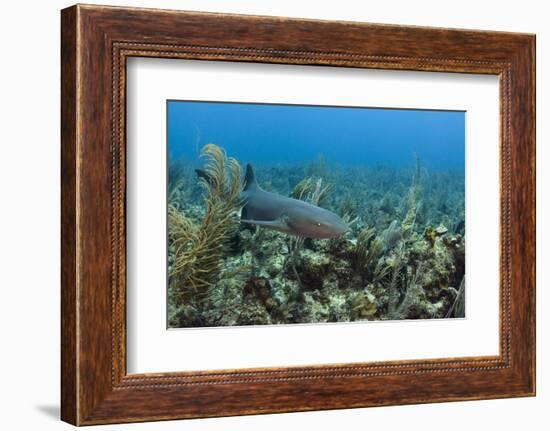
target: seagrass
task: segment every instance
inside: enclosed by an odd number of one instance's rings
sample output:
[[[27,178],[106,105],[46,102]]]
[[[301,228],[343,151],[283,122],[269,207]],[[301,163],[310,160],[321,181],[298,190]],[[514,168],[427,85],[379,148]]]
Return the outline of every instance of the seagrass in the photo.
[[[61,191],[62,260],[61,277],[61,419],[76,425],[344,408],[535,395],[535,35],[524,34],[325,21],[81,5],[62,10],[61,22]],[[500,219],[494,222],[500,224],[500,350],[497,356],[249,369],[143,374],[126,374],[125,160],[126,148],[126,60],[132,56],[302,65],[493,74],[500,77]]]

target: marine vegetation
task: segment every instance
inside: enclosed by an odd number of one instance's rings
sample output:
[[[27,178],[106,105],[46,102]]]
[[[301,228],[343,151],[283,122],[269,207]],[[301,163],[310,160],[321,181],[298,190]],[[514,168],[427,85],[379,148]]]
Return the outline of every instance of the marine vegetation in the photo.
[[[202,149],[202,154],[206,160],[204,171],[200,171],[199,183],[206,191],[204,215],[200,221],[187,216],[173,201],[174,191],[182,187],[182,182],[178,181],[168,196],[169,281],[171,298],[178,305],[188,305],[198,309],[207,290],[216,285],[224,272],[223,261],[229,250],[231,241],[238,231],[239,223],[237,216],[237,211],[240,204],[241,182],[240,166],[235,159],[226,157],[222,149],[214,145],[207,145]]]
[[[322,155],[308,164],[242,165],[235,159],[227,156],[222,148],[210,143],[203,148],[201,165],[185,159],[169,160],[168,203],[168,321],[170,327],[192,327],[441,318],[465,317],[464,171],[433,169],[423,165],[419,156],[412,155],[410,165],[403,167],[371,166],[339,166],[329,164]]]

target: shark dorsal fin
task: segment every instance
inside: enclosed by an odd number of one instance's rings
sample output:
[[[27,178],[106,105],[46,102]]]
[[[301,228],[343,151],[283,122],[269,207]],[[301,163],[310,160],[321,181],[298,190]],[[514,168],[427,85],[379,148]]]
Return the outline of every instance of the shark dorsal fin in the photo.
[[[258,188],[260,188],[259,187],[255,178],[254,172],[251,164],[247,164],[246,169],[246,171],[244,181],[244,191],[252,190]]]

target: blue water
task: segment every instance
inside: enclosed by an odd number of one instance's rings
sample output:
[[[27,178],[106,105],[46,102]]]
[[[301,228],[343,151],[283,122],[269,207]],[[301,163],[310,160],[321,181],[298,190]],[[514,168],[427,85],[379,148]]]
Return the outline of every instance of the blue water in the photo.
[[[228,154],[243,163],[249,162],[258,164],[299,163],[313,160],[322,154],[328,164],[405,167],[413,164],[415,153],[421,159],[424,166],[437,169],[463,170],[465,161],[465,111],[416,110],[261,104],[179,101],[167,101],[168,127],[168,158],[194,160],[204,144],[213,143],[224,148]]]

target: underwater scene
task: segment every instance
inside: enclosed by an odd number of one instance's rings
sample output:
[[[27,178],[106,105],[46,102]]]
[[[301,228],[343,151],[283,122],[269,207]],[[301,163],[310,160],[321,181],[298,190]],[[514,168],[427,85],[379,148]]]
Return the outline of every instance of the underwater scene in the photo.
[[[167,104],[167,275],[167,328],[292,324],[415,319],[465,318],[465,111],[451,111],[169,100]]]

